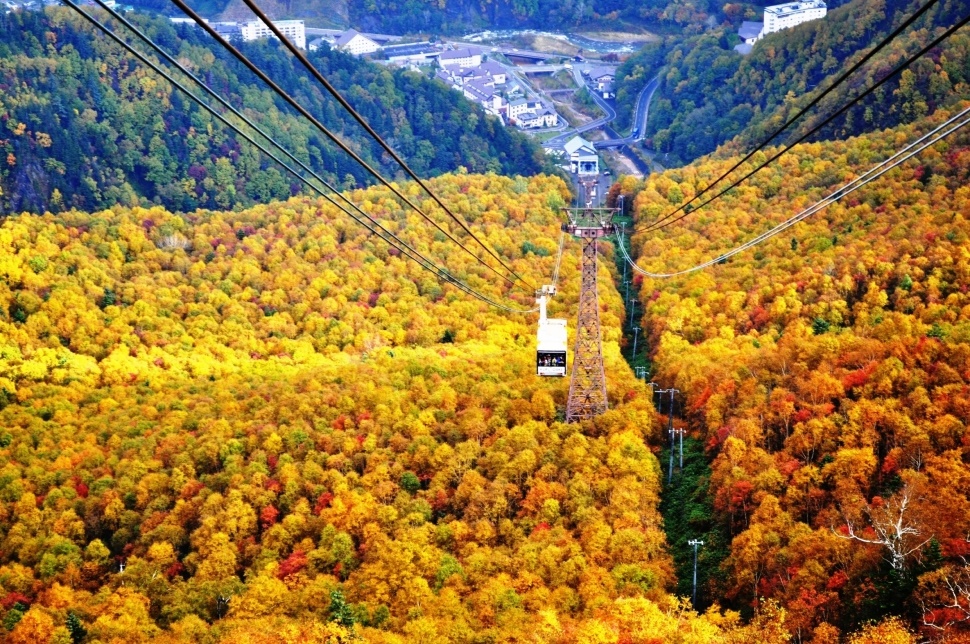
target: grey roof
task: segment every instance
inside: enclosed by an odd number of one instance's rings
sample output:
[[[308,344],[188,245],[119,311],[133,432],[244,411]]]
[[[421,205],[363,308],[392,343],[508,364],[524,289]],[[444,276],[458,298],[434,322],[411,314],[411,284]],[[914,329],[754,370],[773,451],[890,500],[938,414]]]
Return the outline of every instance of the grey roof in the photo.
[[[591,153],[595,154],[595,150],[593,144],[579,136],[575,136],[564,144],[564,148],[568,154],[572,154],[584,149],[589,151]]]
[[[384,47],[384,52],[388,57],[399,56],[406,56],[422,54],[430,54],[438,52],[435,46],[430,43],[409,43],[411,44],[393,45]]]
[[[353,29],[349,29],[340,35],[334,43],[336,48],[342,48],[358,35],[374,43],[374,41]]]
[[[734,50],[742,55],[746,55],[750,54],[753,48],[753,45],[745,43],[740,43],[734,47]]]
[[[791,2],[777,5],[767,6],[763,9],[766,13],[770,13],[778,15],[783,15],[810,9],[823,8],[827,8],[826,3],[822,0],[803,0],[795,2]]]
[[[738,33],[741,38],[745,40],[758,37],[762,33],[764,25],[762,22],[758,22],[744,21],[739,29]]]
[[[507,70],[503,66],[496,62],[492,61],[485,61],[477,68],[492,75],[507,75]]]
[[[438,70],[436,73],[436,77],[440,80],[451,85],[455,84],[453,76],[445,70]]]
[[[494,95],[494,91],[492,87],[484,84],[481,80],[473,80],[465,84],[463,88],[479,100],[491,100]]]
[[[593,68],[595,69],[590,70],[589,75],[591,79],[595,80],[602,77],[607,76],[615,77],[615,71],[613,68],[605,67]]]
[[[462,48],[460,49],[442,52],[439,59],[443,61],[454,60],[482,54],[482,50],[478,48]]]

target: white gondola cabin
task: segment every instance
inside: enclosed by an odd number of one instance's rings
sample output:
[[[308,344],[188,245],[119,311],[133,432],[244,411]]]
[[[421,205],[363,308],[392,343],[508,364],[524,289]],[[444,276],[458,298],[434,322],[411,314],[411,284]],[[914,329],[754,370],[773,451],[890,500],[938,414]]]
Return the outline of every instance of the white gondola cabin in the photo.
[[[555,287],[549,286],[544,286],[537,296],[537,301],[540,311],[537,336],[537,375],[561,377],[566,376],[567,336],[567,321],[563,319],[546,319],[546,306],[547,298],[555,294]]]

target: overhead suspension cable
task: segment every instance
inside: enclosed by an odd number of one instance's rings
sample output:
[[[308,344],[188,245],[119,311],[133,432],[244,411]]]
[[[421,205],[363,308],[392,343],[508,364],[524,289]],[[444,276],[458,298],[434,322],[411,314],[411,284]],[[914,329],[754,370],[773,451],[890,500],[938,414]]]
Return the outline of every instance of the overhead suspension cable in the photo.
[[[381,146],[394,160],[438,205],[450,217],[474,240],[506,270],[518,280],[525,283],[519,275],[510,267],[466,225],[464,221],[454,213],[408,165],[397,153],[374,129],[314,65],[309,60],[306,55],[288,38],[253,0],[242,0],[302,64],[327,90],[340,104]],[[931,4],[937,0],[929,0]]]
[[[234,110],[236,115],[311,174],[315,178],[349,204],[362,215],[363,219],[355,215],[257,141],[207,104],[164,70],[79,7],[70,0],[61,0],[143,63],[176,87],[198,104],[306,185],[365,228],[393,247],[401,251],[404,256],[435,275],[442,281],[452,284],[460,290],[491,306],[513,313],[529,313],[536,309],[517,309],[498,303],[461,281],[420,253],[350,201],[274,139],[265,134],[246,117]],[[197,78],[179,65],[182,70],[211,94],[221,99]],[[159,51],[156,44],[145,39]]]
[[[906,20],[896,29],[840,76],[822,92],[790,118],[759,145],[738,161],[734,165],[688,201],[677,208],[652,225],[656,226],[686,209],[695,201],[711,190],[757,153],[762,150],[790,126],[804,115],[844,82],[875,55],[889,44],[933,6],[939,0],[930,0]]]
[[[564,248],[566,236],[566,232],[562,230],[560,237],[558,251],[553,275],[552,284],[554,288],[558,289],[558,284],[561,264]]]
[[[698,206],[674,219],[662,224],[658,222],[635,229],[635,232],[651,232],[665,228],[680,221],[692,213],[716,200],[773,162],[797,145],[816,133],[903,70],[935,47],[970,21],[970,14],[949,28],[943,33],[895,68],[888,74],[844,106],[795,140],[781,149],[764,162]]]
[[[182,0],[172,0],[177,6],[245,66],[306,119],[390,190],[399,198],[460,248],[489,270],[502,279],[513,285],[521,279],[513,279],[501,273],[477,255],[422,210],[379,172],[363,159],[296,100],[234,46],[223,37],[198,14]],[[522,281],[526,286],[534,291],[534,286]]]
[[[869,170],[802,211],[752,239],[722,254],[715,258],[689,268],[673,272],[657,273],[647,271],[638,266],[631,258],[623,243],[623,237],[620,233],[619,246],[624,257],[634,271],[651,278],[669,278],[681,276],[716,265],[777,235],[880,177],[925,149],[947,137],[970,123],[970,106],[958,113]]]

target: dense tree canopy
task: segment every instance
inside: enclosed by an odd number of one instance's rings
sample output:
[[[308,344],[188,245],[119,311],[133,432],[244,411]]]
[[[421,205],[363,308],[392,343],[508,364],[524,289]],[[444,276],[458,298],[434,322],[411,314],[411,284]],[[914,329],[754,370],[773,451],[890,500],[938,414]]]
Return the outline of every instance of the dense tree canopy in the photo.
[[[335,641],[354,632],[372,641],[552,640],[593,642],[599,633],[632,633],[630,641],[649,641],[647,623],[671,630],[692,619],[712,632],[750,632],[729,614],[708,623],[666,593],[673,580],[657,509],[659,467],[648,445],[656,434],[648,398],[619,357],[617,326],[623,311],[604,264],[602,302],[612,411],[588,425],[562,423],[567,381],[535,377],[534,315],[510,317],[439,283],[321,202],[297,199],[232,214],[200,212],[178,217],[158,207],[8,218],[0,228],[0,590],[3,623],[13,641],[171,641],[196,641],[203,632],[223,641]],[[512,265],[532,282],[547,282],[555,261],[559,208],[567,192],[560,180],[458,176],[435,181],[435,186]],[[372,189],[352,196],[412,243],[494,298],[508,297],[469,257],[431,234],[382,190]],[[576,309],[576,252],[564,258],[562,289],[551,312],[571,316]]]
[[[684,410],[694,438],[704,443],[711,461],[709,493],[717,520],[731,539],[729,553],[710,592],[740,610],[773,598],[787,609],[786,628],[796,637],[823,641],[890,613],[929,637],[965,642],[970,614],[970,428],[970,235],[967,178],[970,167],[970,137],[964,131],[787,232],[713,268],[671,280],[639,279],[646,328],[660,380],[685,392]],[[801,146],[752,180],[674,227],[634,237],[641,266],[654,272],[682,269],[710,258],[768,229],[873,165],[949,115],[943,110],[917,125],[847,140]],[[721,174],[731,161],[717,161],[671,171],[640,184],[627,179],[613,190],[635,195],[639,223],[655,221]]]
[[[621,120],[628,119],[640,90],[649,79],[660,73],[660,86],[652,101],[647,133],[653,147],[681,163],[689,162],[736,138],[735,144],[727,147],[727,153],[745,152],[766,139],[770,134],[912,14],[922,3],[899,0],[854,0],[834,10],[830,3],[827,17],[764,37],[747,57],[732,50],[738,41],[735,24],[689,38],[672,38],[648,45],[619,68],[617,98]],[[970,70],[970,39],[958,33],[898,77],[893,79],[821,133],[821,138],[842,138],[914,121],[967,96]],[[968,5],[961,0],[942,1],[811,112],[808,122],[801,122],[780,140],[807,129],[879,80],[909,56],[968,13]],[[749,15],[735,14],[735,23],[742,18],[761,20],[760,10]]]
[[[91,210],[118,204],[129,206],[158,204],[179,212],[201,207],[224,209],[288,197],[303,189],[299,182],[169,84],[102,36],[68,8],[50,8],[44,13],[18,11],[0,18],[0,215],[21,211],[44,212],[76,207]],[[411,72],[392,71],[325,48],[310,55],[312,61],[421,176],[431,176],[463,167],[471,171],[532,175],[541,169],[545,160],[537,145],[502,124],[446,86]],[[200,30],[141,15],[129,14],[149,35],[284,145],[336,185],[349,187],[373,181],[369,174],[276,96]],[[372,139],[330,98],[274,40],[241,44],[245,53],[368,161],[394,177],[404,174]]]

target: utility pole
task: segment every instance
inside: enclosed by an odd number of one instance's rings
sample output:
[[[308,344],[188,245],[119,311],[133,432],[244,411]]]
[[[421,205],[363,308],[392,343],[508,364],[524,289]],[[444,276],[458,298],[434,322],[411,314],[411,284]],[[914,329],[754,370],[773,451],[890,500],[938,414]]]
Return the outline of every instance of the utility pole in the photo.
[[[634,314],[635,309],[637,304],[637,300],[635,299],[630,302],[630,321],[629,323],[631,327],[633,326]]]
[[[697,589],[697,575],[698,553],[698,547],[704,545],[704,541],[695,539],[687,541],[689,545],[693,546],[694,550],[693,584],[692,597],[692,604],[696,610],[697,601],[696,599]]]
[[[640,327],[634,327],[635,337],[633,348],[633,351],[631,357],[631,361],[635,360],[636,356],[637,340]]]
[[[595,178],[583,183],[587,200],[585,207],[565,209],[569,222],[563,225],[563,230],[577,237],[582,241],[581,287],[574,359],[566,412],[566,422],[573,422],[594,417],[605,412],[608,405],[601,339],[597,286],[597,239],[608,236],[614,232],[613,218],[617,209],[594,208],[590,194],[595,183]]]
[[[681,471],[683,468],[683,441],[685,430],[682,428],[678,430],[680,435],[680,441],[679,439],[680,447],[679,451],[680,461],[680,465]]]
[[[673,468],[674,434],[672,423],[673,423],[673,415],[674,399],[675,393],[680,391],[673,387],[666,392],[670,393],[670,402],[668,416],[668,432],[670,433],[671,441],[669,462],[668,475],[668,486],[672,481]]]
[[[685,432],[684,428],[673,429],[674,436],[679,436],[679,454],[680,468],[683,469],[683,439]]]
[[[667,481],[668,485],[671,484],[674,465],[674,452],[676,443],[675,438],[676,433],[674,429],[669,429],[668,432],[670,436],[669,461],[668,472],[668,479]]]
[[[647,374],[647,368],[643,366],[635,366],[636,376],[637,379],[643,378],[642,379],[646,380]]]

